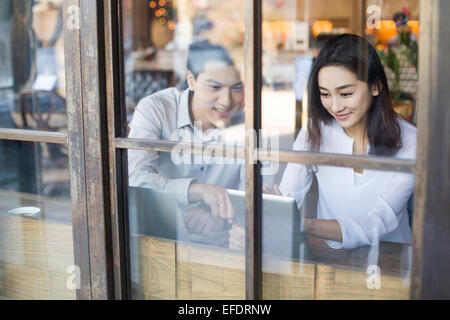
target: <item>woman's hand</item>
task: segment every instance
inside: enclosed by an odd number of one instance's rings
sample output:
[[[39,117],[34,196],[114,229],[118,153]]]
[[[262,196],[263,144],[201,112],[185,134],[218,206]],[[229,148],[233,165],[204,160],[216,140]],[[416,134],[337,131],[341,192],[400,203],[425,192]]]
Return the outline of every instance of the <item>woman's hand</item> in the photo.
[[[226,224],[225,220],[219,218],[211,215],[208,211],[198,207],[196,207],[189,210],[183,217],[184,222],[187,230],[190,234],[194,233],[195,234],[204,236],[208,235],[212,231],[219,232],[223,230]]]
[[[232,228],[230,229],[229,236],[229,248],[233,249],[244,250],[245,248],[245,230],[237,224],[233,224]]]
[[[315,219],[305,218],[304,223],[305,231],[310,234],[317,237],[324,239],[334,241],[341,242],[343,241],[342,232],[339,223],[335,220],[331,220]]]
[[[193,202],[198,201],[203,201],[210,207],[212,215],[223,219],[228,219],[231,224],[234,217],[234,211],[226,189],[221,187],[209,184],[194,183],[190,185],[188,193],[189,195],[189,200]]]

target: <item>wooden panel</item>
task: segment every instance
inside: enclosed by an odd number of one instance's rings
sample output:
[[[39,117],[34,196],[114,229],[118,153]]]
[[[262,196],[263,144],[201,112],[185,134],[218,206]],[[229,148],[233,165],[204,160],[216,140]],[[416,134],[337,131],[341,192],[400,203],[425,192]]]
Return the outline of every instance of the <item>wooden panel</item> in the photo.
[[[67,281],[72,279],[69,278],[70,274],[66,273],[54,272],[49,272],[50,279],[49,288],[49,293],[50,299],[67,300],[76,300],[76,294],[75,290],[68,289],[67,285]]]
[[[6,264],[1,264],[0,267],[2,276],[3,289],[0,295],[3,298],[18,300],[27,299],[27,300],[36,299],[43,300],[52,299],[76,299],[76,292],[67,288],[66,284],[68,276],[67,274],[58,272],[52,272],[45,270],[22,265]]]
[[[224,299],[228,300],[241,299],[245,299],[245,258],[243,254],[220,248],[213,248],[205,246],[197,246],[191,245],[189,260],[191,272],[191,277],[192,299]]]
[[[0,263],[21,264],[47,270],[65,272],[67,267],[74,264],[72,234],[72,229],[70,225],[56,223],[29,217],[20,217],[4,214],[0,214]]]
[[[335,289],[335,268],[331,266],[323,265],[316,265],[315,282],[315,293],[314,300],[328,300],[336,298]]]
[[[230,300],[245,299],[245,273],[244,269],[239,270],[234,268],[220,267],[208,264],[203,264],[191,263],[191,271],[192,299],[204,299],[213,300],[217,299]]]
[[[155,238],[147,237],[140,237],[138,240],[139,273],[140,285],[146,298],[155,299],[175,299],[175,284],[176,280],[175,269],[175,243],[168,241],[162,241]]]
[[[49,290],[50,276],[48,271],[21,265],[2,265],[2,267],[4,278],[4,297],[15,300],[24,299],[36,299],[45,300],[50,299]]]
[[[402,249],[409,247],[396,244],[382,244],[380,251],[380,267],[382,272],[380,278],[380,289],[368,289],[368,275],[364,266],[367,262],[367,247],[344,252],[328,248],[327,260],[335,262],[330,264],[314,261],[302,263],[263,255],[263,299],[310,300],[337,299],[409,299],[409,275],[404,269],[404,265],[396,263],[405,259]],[[138,239],[139,247],[140,280],[136,297],[141,296],[147,299],[224,299],[229,300],[245,298],[245,257],[243,252],[222,248],[177,242],[143,236]],[[319,260],[323,258],[326,247],[318,247],[319,251],[314,250]]]
[[[192,299],[192,285],[191,268],[190,259],[191,253],[191,249],[190,245],[181,243],[177,243],[176,248],[176,298],[184,300]]]
[[[29,194],[6,191],[0,191],[0,296],[9,299],[76,299],[76,292],[67,288],[66,284],[69,276],[66,272],[68,267],[74,265],[74,254],[72,233],[70,203],[63,199],[52,199]],[[32,206],[41,208],[40,217],[27,217],[9,214],[8,210],[23,206]]]
[[[27,141],[36,142],[42,142],[64,144],[68,144],[68,138],[67,134],[58,132],[49,132],[33,130],[13,129],[4,128],[0,128],[0,139],[11,140]]]
[[[450,243],[450,217],[449,213],[450,203],[450,109],[447,104],[450,99],[450,92],[447,87],[450,80],[448,52],[450,51],[450,38],[448,37],[450,8],[450,2],[445,0],[426,1],[422,0],[420,4],[421,20],[419,80],[418,133],[417,162],[414,197],[413,264],[411,279],[411,297],[415,299],[450,299],[450,257],[447,244]]]
[[[373,156],[358,156],[337,154],[325,153],[317,153],[297,151],[279,151],[277,155],[277,161],[287,163],[297,163],[317,165],[326,165],[366,169],[392,171],[413,172],[415,161],[409,160],[394,159],[389,157]],[[157,140],[129,138],[115,138],[114,143],[117,148],[164,152],[170,152],[175,145],[180,145],[182,150],[191,154],[203,154],[207,149],[208,155],[221,154],[229,154],[223,145],[184,143]],[[271,161],[274,157],[269,151],[261,149],[256,152],[248,152],[253,158],[251,159],[262,161]],[[244,158],[246,154],[244,148],[238,147],[232,147],[235,158]]]
[[[128,263],[131,259],[127,256],[129,245],[127,202],[128,171],[127,166],[127,151],[115,148],[114,137],[126,135],[126,119],[126,108],[120,107],[125,105],[124,98],[124,78],[119,76],[124,74],[123,41],[121,14],[124,4],[125,8],[132,3],[125,4],[120,0],[103,0],[105,23],[105,49],[106,91],[108,144],[109,150],[109,169],[111,212],[112,238],[114,269],[114,281],[115,299],[126,299],[132,294],[128,285],[131,281],[130,275],[126,273]]]
[[[4,297],[6,296],[5,292],[4,283],[4,275],[3,268],[0,264],[0,297]]]
[[[380,280],[380,288],[369,289],[367,285],[368,275],[361,272],[354,272],[347,270],[336,268],[334,274],[335,279],[334,296],[330,295],[329,298],[333,299],[354,300],[405,300],[409,299],[409,282],[400,277],[386,276],[381,273]]]
[[[71,225],[29,217],[22,217],[1,213],[0,218],[0,296],[9,299],[76,299],[76,292],[67,288],[66,283],[69,276],[66,272],[67,268],[74,264],[72,233]]]
[[[276,299],[299,300],[310,300],[314,298],[315,274],[315,269],[314,264],[299,262],[289,260],[285,260],[265,255],[263,257],[263,299]]]
[[[318,19],[322,19],[351,18],[353,13],[352,10],[353,0],[335,0],[331,1],[327,0],[316,0],[312,1],[306,0],[297,0],[297,19],[303,20],[305,16],[305,12],[306,8],[310,9],[307,12],[309,19],[313,20]],[[307,8],[305,1],[309,1],[309,5]]]
[[[93,299],[109,299],[114,298],[113,255],[110,220],[110,210],[109,169],[107,143],[107,127],[105,93],[104,38],[103,1],[80,0],[81,51],[82,99],[83,126],[86,173],[86,196],[88,216],[89,247],[91,278],[91,291]]]
[[[260,173],[260,163],[254,162],[254,156],[253,149],[259,147],[259,140],[252,135],[246,135],[245,142],[245,206],[246,210],[245,221],[245,297],[252,300],[262,298],[262,272],[261,268],[262,256],[261,233],[262,225],[261,219],[262,199],[262,181]],[[245,0],[245,35],[244,40],[245,62],[245,127],[246,131],[258,132],[261,127],[261,103],[262,67],[262,3],[257,0]]]
[[[90,266],[88,225],[86,191],[86,169],[84,143],[82,103],[82,90],[81,85],[82,81],[81,66],[81,47],[80,36],[81,32],[79,27],[69,27],[68,23],[77,21],[79,14],[80,0],[65,0],[63,9],[67,14],[64,15],[65,23],[64,33],[65,53],[66,85],[66,106],[68,121],[68,127],[69,139],[68,143],[69,149],[69,159],[71,190],[73,237],[75,263],[81,270],[81,286],[77,293],[77,298],[85,300],[92,298],[90,276],[91,270]]]

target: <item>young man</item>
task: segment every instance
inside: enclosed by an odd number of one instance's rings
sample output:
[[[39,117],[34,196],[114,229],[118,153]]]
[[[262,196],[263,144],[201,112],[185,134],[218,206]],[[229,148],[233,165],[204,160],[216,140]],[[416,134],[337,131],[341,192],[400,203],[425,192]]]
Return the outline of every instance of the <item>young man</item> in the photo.
[[[221,143],[221,129],[243,120],[244,88],[238,72],[225,48],[205,42],[190,45],[187,66],[187,81],[189,89],[182,92],[175,88],[165,89],[141,100],[136,109],[130,125],[129,138],[159,139],[184,142],[200,141],[208,143]],[[209,239],[208,243],[219,245],[228,245],[228,227],[235,216],[226,189],[244,189],[245,183],[244,166],[239,164],[225,164],[219,163],[207,164],[197,161],[186,163],[175,163],[171,157],[171,153],[129,150],[129,181],[132,186],[156,188],[170,191],[174,194],[179,206],[184,210],[184,221],[189,232],[203,236],[208,236],[215,233],[222,233],[213,240]],[[201,203],[207,204],[202,208],[194,204]]]

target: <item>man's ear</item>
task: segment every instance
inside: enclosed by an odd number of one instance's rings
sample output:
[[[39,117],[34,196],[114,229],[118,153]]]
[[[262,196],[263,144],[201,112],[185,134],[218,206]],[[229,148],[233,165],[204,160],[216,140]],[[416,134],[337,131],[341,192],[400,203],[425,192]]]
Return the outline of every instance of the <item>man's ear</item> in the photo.
[[[194,91],[195,91],[195,87],[196,81],[194,74],[190,71],[187,71],[187,81],[189,88],[189,90]]]
[[[374,84],[373,83],[372,90],[372,96],[378,96],[380,93],[383,87],[383,86],[380,80],[378,78]]]

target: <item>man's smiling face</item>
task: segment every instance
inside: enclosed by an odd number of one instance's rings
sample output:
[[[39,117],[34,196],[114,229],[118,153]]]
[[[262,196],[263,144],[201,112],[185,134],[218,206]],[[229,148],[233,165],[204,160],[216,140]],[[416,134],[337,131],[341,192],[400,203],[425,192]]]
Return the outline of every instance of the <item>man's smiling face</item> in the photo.
[[[223,127],[230,121],[233,114],[244,105],[244,88],[239,73],[233,65],[227,65],[226,63],[218,61],[210,61],[206,63],[204,71],[199,74],[196,79],[192,73],[188,71],[188,80],[189,88],[194,94],[191,104],[191,109],[193,117],[192,121],[201,121],[204,130]]]

